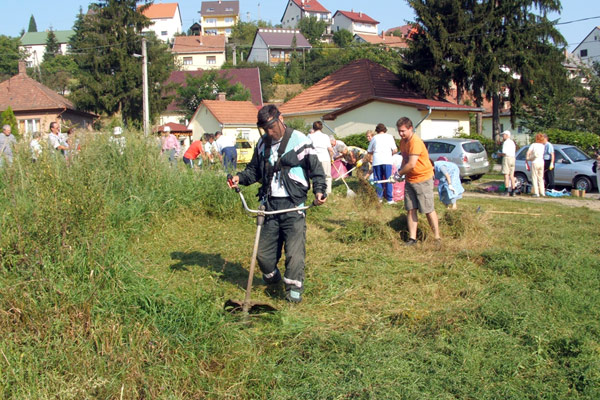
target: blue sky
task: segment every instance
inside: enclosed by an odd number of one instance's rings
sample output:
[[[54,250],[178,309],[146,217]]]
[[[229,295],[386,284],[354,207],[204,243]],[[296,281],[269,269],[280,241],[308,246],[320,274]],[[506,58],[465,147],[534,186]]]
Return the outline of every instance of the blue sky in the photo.
[[[30,16],[34,15],[39,31],[47,29],[51,27],[56,30],[63,30],[70,29],[81,6],[86,11],[90,1],[82,0],[61,0],[57,2],[45,0],[26,0],[20,1],[0,0],[4,17],[0,29],[0,34],[16,37],[22,29],[27,29]],[[412,10],[404,0],[379,0],[370,2],[362,0],[319,0],[323,5],[333,13],[337,10],[353,11],[361,11],[380,22],[379,29],[383,30],[396,26],[402,25],[414,18]],[[561,22],[567,22],[588,18],[592,19],[557,26],[567,41],[569,50],[574,49],[594,27],[600,26],[600,0],[562,0],[563,12],[559,15],[552,15],[551,19],[557,19]],[[274,24],[279,23],[288,0],[240,0],[241,17],[245,22],[249,16],[251,20],[261,19],[270,21]],[[198,20],[198,12],[200,8],[201,0],[178,0],[180,7],[185,30],[194,22]],[[175,2],[171,0],[161,2]]]

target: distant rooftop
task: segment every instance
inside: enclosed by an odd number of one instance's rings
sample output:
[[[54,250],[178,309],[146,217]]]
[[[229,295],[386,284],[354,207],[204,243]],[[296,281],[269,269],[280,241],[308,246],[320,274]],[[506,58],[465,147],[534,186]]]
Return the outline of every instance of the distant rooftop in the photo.
[[[45,45],[47,40],[48,30],[43,32],[27,32],[21,37],[20,41],[23,46],[38,45]],[[67,43],[71,37],[76,33],[72,30],[63,30],[61,31],[53,31],[59,44]]]

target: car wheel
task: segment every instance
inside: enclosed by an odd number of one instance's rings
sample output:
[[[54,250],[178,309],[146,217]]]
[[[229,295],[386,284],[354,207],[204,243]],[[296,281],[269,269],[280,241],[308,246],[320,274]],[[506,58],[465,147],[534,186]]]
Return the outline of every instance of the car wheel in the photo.
[[[515,178],[517,182],[518,186],[522,186],[529,183],[526,175],[523,173],[515,173]]]
[[[479,179],[484,175],[482,174],[477,174],[479,175],[474,175],[470,176],[470,180],[473,181],[475,181]]]
[[[591,191],[593,187],[591,180],[588,177],[584,176],[580,176],[575,178],[573,185],[574,188],[580,190],[584,190],[587,192]]]

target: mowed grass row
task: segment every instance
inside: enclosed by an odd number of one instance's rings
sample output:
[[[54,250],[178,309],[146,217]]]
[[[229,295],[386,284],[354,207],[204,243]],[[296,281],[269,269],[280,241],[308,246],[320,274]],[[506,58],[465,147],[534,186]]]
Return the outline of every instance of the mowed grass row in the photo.
[[[171,167],[157,155],[153,144],[130,138],[125,156],[119,156],[102,137],[84,149],[68,168],[48,157],[33,168],[24,153],[11,169],[2,170],[0,204],[5,212],[1,218],[0,321],[0,396],[4,398],[255,398],[276,399],[299,398],[339,399],[346,398],[597,398],[600,394],[600,298],[599,212],[550,204],[471,199],[461,201],[457,213],[438,208],[443,238],[441,249],[427,240],[429,232],[423,217],[420,223],[423,245],[405,249],[406,221],[402,206],[381,206],[374,200],[372,189],[352,178],[350,183],[358,198],[345,198],[345,187],[338,185],[326,206],[308,211],[306,295],[302,305],[287,305],[279,296],[268,295],[257,273],[252,298],[275,305],[277,313],[251,317],[251,324],[222,310],[226,299],[243,299],[255,229],[254,220],[243,213],[237,195],[226,188],[223,175],[211,172],[196,174]],[[494,210],[537,213],[543,216],[493,214]],[[245,189],[246,199],[255,205],[256,186]]]

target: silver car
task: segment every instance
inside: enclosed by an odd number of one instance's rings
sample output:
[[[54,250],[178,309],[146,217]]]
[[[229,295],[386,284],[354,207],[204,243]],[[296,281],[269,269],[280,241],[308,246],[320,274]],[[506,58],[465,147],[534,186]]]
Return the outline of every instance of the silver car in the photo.
[[[577,189],[589,191],[596,187],[596,178],[592,168],[594,161],[581,150],[575,146],[569,145],[554,144],[555,156],[555,164],[554,175],[555,185],[562,186],[569,186]],[[529,146],[524,146],[516,153],[515,172],[515,177],[521,183],[527,183],[531,182],[531,171],[526,169],[525,160],[526,154]]]
[[[480,178],[489,171],[489,163],[486,150],[479,140],[460,138],[445,138],[443,139],[430,139],[424,141],[429,153],[431,160],[436,161],[439,156],[445,156],[450,161],[456,164],[459,168],[461,178],[468,178],[472,180],[476,180]]]

